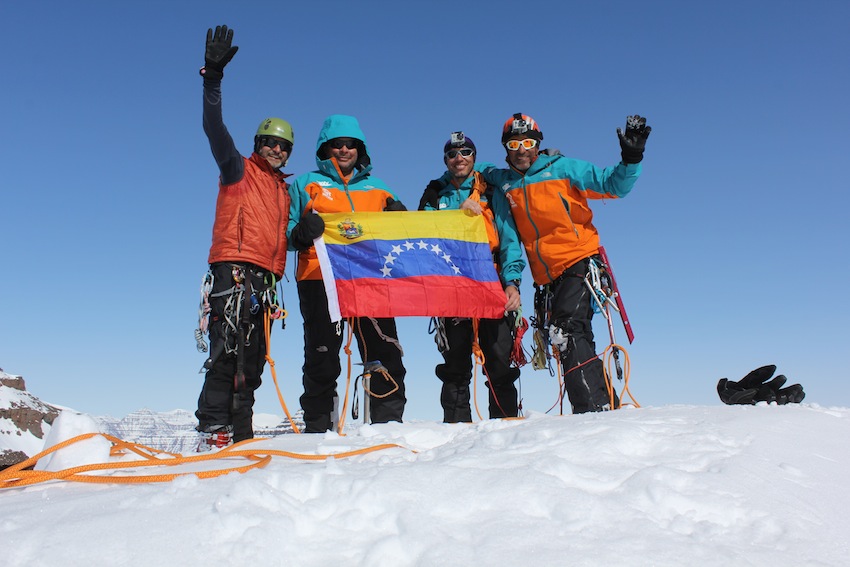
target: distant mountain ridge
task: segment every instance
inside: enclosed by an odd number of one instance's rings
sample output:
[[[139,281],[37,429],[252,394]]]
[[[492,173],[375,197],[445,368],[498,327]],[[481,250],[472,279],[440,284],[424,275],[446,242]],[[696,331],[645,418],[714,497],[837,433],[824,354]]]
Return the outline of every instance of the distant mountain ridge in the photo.
[[[135,411],[120,419],[109,416],[96,416],[92,418],[101,426],[102,432],[126,441],[168,452],[183,453],[195,451],[198,441],[198,434],[196,430],[197,420],[192,412],[181,410],[159,413],[145,408]],[[286,420],[273,426],[269,426],[271,416],[264,414],[257,414],[254,421],[255,437],[270,437],[294,432],[291,424]],[[299,429],[303,428],[303,419],[300,412],[292,417]]]

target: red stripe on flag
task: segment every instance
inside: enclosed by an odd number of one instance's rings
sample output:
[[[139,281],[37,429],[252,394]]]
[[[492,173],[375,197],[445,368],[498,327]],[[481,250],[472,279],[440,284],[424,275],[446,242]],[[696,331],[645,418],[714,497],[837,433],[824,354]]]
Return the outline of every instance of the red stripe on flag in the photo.
[[[504,316],[506,296],[499,282],[481,282],[465,278],[437,276],[424,276],[393,279],[363,278],[352,280],[337,280],[336,284],[340,305],[340,312],[343,318],[361,316],[384,317],[422,316],[435,317],[464,317],[498,319]]]

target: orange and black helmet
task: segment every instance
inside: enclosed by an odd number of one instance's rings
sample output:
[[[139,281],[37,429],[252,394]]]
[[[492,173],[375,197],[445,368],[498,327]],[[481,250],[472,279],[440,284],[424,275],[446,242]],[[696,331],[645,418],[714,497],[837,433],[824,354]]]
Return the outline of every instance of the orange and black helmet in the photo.
[[[503,144],[512,136],[519,134],[523,134],[530,138],[535,139],[539,141],[543,140],[543,135],[538,125],[534,119],[527,115],[516,113],[504,123],[501,140]]]

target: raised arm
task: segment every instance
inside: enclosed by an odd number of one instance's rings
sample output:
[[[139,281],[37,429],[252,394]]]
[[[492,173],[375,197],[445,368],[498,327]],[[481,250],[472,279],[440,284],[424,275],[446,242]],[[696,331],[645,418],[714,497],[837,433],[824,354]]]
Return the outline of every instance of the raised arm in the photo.
[[[203,77],[203,127],[209,141],[211,150],[220,172],[222,186],[240,181],[244,173],[243,159],[223,122],[222,110],[221,83],[224,67],[238,50],[238,46],[232,46],[233,30],[228,30],[227,26],[217,26],[215,32],[210,28],[207,33],[205,59],[205,66],[200,70]]]

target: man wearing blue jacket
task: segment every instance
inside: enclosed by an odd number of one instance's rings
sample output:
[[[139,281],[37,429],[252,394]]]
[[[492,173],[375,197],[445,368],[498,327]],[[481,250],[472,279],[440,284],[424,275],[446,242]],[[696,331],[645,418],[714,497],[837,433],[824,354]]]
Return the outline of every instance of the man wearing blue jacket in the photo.
[[[446,165],[448,184],[439,192],[426,188],[419,206],[419,210],[444,210],[461,209],[484,217],[494,261],[507,296],[505,316],[499,319],[481,319],[478,328],[480,346],[485,359],[484,370],[487,380],[490,418],[517,417],[519,409],[517,390],[514,383],[520,376],[519,369],[511,365],[510,359],[514,341],[513,333],[521,302],[519,288],[525,263],[515,224],[505,201],[501,199],[499,208],[492,207],[493,187],[486,184],[478,173],[473,171],[476,155],[476,147],[472,140],[461,132],[453,132],[443,148],[443,160]],[[436,342],[445,362],[436,367],[437,377],[443,382],[440,398],[444,413],[444,423],[472,422],[470,385],[472,374],[473,322],[467,318],[436,318]]]
[[[328,213],[362,211],[400,211],[407,210],[383,181],[370,175],[372,168],[365,137],[355,117],[343,115],[331,115],[325,120],[317,141],[316,158],[318,170],[299,176],[290,187],[291,203],[287,235],[291,247],[299,252],[296,279],[304,330],[303,394],[300,399],[306,432],[325,432],[333,427],[334,398],[341,369],[339,354],[343,339],[343,327],[330,321],[327,298],[320,268],[313,242],[324,230],[324,221],[316,213]],[[391,318],[359,317],[352,322],[362,362],[379,361],[389,375],[374,373],[370,385],[370,419],[372,423],[401,422],[406,401],[404,383],[405,373],[395,320]]]

